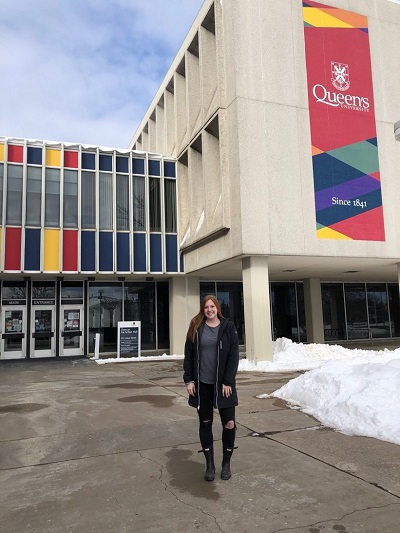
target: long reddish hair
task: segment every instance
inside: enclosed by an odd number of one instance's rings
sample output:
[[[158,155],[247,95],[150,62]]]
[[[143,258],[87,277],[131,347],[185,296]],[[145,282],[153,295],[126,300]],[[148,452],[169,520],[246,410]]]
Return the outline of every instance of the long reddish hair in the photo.
[[[215,295],[207,295],[202,299],[199,312],[192,318],[189,327],[187,334],[187,338],[194,342],[197,330],[203,321],[205,321],[204,309],[207,301],[211,300],[214,304],[217,310],[217,314],[219,319],[223,319],[224,318],[222,314],[220,304]]]

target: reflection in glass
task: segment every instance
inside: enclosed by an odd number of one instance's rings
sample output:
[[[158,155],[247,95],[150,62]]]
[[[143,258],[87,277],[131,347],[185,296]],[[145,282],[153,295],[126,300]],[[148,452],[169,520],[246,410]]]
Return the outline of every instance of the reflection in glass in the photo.
[[[330,341],[342,340],[346,339],[346,326],[344,306],[343,283],[322,283],[321,286],[322,304],[324,327],[324,339],[329,342]]]
[[[368,314],[370,333],[370,338],[381,338],[390,337],[390,332],[388,302],[388,298],[385,284],[367,284],[367,292]]]
[[[400,303],[399,288],[397,284],[388,284],[389,306],[390,315],[390,319],[391,337],[400,337]]]
[[[155,286],[154,282],[126,282],[124,289],[124,321],[141,321],[141,346],[143,350],[153,349],[156,348],[155,321]]]
[[[100,352],[117,352],[117,345],[118,321],[122,321],[122,284],[117,282],[107,283],[93,282],[89,284],[89,346],[90,352],[94,352],[94,339],[96,333],[100,333]]]
[[[244,325],[243,294],[242,283],[232,282],[217,282],[217,298],[220,303],[223,316],[234,323],[238,333],[239,344],[244,344],[244,340],[245,332]]]
[[[368,317],[367,312],[365,283],[354,283],[356,284],[346,283],[344,287],[345,289],[345,300],[347,321],[348,333],[348,340],[359,339],[368,339],[369,337]]]
[[[4,333],[15,334],[22,334],[23,316],[23,310],[19,309],[17,310],[10,310],[4,311]],[[6,335],[4,337],[4,352],[17,351],[22,351],[22,344],[23,340],[22,335],[20,338],[16,337],[11,338]]]
[[[282,338],[282,337],[290,339],[297,343],[299,339],[299,329],[298,325],[297,314],[295,286],[295,282],[290,282],[284,283],[276,282],[271,284],[271,291],[270,295],[271,301],[271,309],[273,328],[273,339]]]
[[[34,350],[47,350],[51,349],[52,331],[52,311],[47,309],[41,310],[35,310],[34,321],[34,333],[40,333],[41,335],[34,338]]]

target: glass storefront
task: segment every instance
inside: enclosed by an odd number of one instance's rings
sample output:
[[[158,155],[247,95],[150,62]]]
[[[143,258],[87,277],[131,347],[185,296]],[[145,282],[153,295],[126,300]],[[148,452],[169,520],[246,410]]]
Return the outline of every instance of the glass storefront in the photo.
[[[169,282],[128,282],[89,282],[88,292],[89,306],[89,351],[93,354],[95,334],[100,333],[100,353],[117,352],[118,321],[141,321],[141,350],[168,349],[169,345]]]
[[[344,340],[354,340],[384,338],[399,337],[400,332],[399,287],[395,284],[373,283],[321,283],[325,341]]]

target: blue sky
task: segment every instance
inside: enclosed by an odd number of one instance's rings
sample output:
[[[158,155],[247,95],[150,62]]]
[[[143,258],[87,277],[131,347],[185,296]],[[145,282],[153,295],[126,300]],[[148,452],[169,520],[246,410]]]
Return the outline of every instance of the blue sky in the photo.
[[[105,146],[127,147],[130,140],[170,66],[202,4],[202,0],[0,0],[0,67],[1,71],[0,96],[0,136],[72,142]]]

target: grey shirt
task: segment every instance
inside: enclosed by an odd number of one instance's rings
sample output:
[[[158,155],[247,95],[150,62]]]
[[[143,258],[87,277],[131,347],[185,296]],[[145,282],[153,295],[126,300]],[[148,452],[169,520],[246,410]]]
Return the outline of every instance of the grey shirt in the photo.
[[[205,322],[200,344],[201,349],[200,370],[200,381],[204,383],[211,384],[216,383],[217,364],[218,342],[218,335],[220,324],[215,327],[210,327]]]

